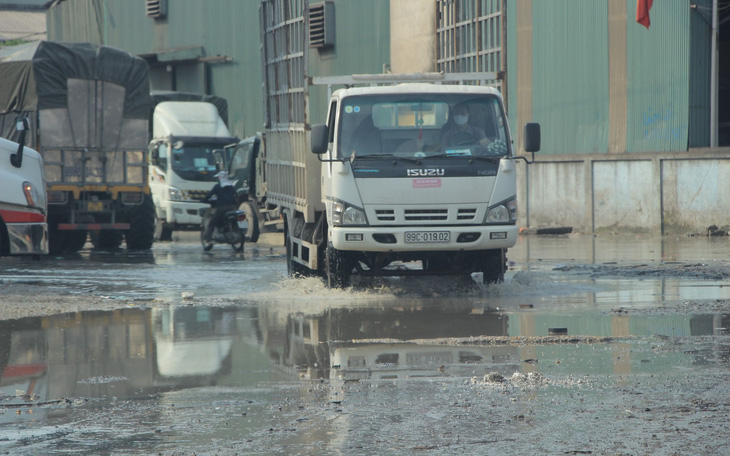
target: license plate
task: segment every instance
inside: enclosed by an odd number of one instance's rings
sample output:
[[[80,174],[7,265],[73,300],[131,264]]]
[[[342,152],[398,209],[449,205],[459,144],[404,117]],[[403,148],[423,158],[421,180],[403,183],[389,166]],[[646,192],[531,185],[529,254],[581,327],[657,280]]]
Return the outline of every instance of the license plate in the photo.
[[[239,220],[237,222],[239,229],[243,230],[247,230],[248,228],[248,221],[246,220]]]
[[[412,365],[446,364],[453,363],[453,356],[449,353],[409,353],[406,357],[407,364]]]
[[[415,232],[405,232],[405,243],[444,243],[450,241],[450,231],[417,231]]]
[[[93,212],[102,211],[103,209],[103,202],[99,201],[89,201],[91,202],[87,202],[87,210]]]

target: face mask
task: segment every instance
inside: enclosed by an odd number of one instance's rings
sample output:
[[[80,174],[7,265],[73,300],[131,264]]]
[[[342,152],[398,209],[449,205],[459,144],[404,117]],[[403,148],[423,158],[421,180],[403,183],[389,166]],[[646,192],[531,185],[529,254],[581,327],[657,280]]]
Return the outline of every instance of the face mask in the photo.
[[[454,117],[454,121],[456,124],[457,125],[462,126],[466,124],[468,120],[468,116],[466,115],[455,115]]]

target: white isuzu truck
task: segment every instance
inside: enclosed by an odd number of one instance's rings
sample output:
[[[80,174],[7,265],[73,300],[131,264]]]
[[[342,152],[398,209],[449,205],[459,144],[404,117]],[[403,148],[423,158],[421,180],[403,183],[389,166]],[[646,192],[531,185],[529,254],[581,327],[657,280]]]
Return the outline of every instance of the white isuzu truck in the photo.
[[[157,219],[155,235],[156,240],[170,240],[173,230],[200,230],[201,219],[198,209],[210,207],[200,201],[216,183],[215,174],[224,163],[220,163],[225,146],[237,143],[239,139],[232,136],[220,114],[219,109],[214,103],[206,101],[163,101],[156,104],[152,117],[152,138],[149,148],[149,161],[150,165],[149,184],[155,205]]]
[[[349,285],[351,276],[426,275],[467,275],[481,271],[484,283],[502,282],[506,268],[506,250],[517,243],[516,160],[516,156],[500,92],[486,85],[498,77],[493,73],[416,74],[404,75],[391,74],[320,77],[308,77],[306,45],[302,53],[278,45],[286,35],[308,27],[287,29],[288,19],[271,1],[262,4],[265,117],[264,141],[266,152],[267,202],[278,206],[283,215],[288,270],[290,274],[317,274],[323,276],[328,286],[337,288]],[[312,125],[309,106],[316,103],[309,90],[317,85],[340,88],[329,95],[325,125]],[[539,124],[527,124],[523,140],[525,152],[539,151]]]

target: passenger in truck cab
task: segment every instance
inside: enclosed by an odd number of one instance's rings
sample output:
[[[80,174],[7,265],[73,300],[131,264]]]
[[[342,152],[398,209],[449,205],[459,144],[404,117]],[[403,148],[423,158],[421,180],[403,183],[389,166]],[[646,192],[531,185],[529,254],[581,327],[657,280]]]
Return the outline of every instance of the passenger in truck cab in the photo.
[[[464,146],[478,144],[486,146],[491,142],[487,138],[485,132],[480,128],[469,123],[470,112],[467,103],[461,103],[454,106],[451,111],[451,115],[447,126],[442,135],[442,146],[445,148],[456,146]]]

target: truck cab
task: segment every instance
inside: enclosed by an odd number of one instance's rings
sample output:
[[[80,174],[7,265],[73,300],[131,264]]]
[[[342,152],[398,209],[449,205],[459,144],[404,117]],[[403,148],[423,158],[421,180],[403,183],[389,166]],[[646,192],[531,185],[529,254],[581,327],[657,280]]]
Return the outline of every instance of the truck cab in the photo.
[[[0,137],[0,255],[35,255],[48,254],[47,193],[42,156],[33,149],[24,146],[26,131],[30,128],[27,118],[19,118],[16,128],[22,132],[18,143]]]
[[[239,139],[232,136],[213,104],[206,102],[178,101],[170,101],[157,104],[153,116],[153,137],[149,146],[149,160],[150,166],[149,183],[155,204],[157,218],[155,238],[159,240],[170,240],[173,230],[198,230],[202,221],[198,211],[210,205],[201,201],[216,182],[215,175],[229,160],[226,146],[238,143]]]

